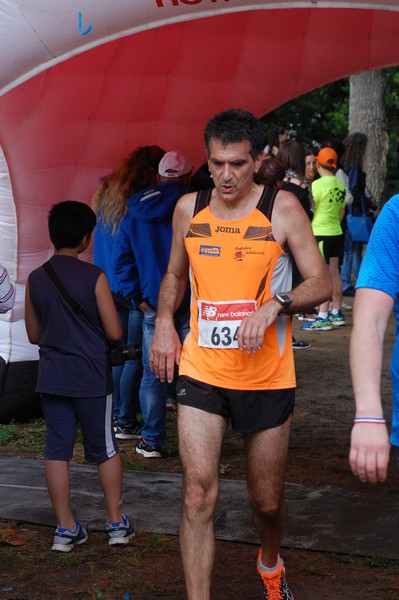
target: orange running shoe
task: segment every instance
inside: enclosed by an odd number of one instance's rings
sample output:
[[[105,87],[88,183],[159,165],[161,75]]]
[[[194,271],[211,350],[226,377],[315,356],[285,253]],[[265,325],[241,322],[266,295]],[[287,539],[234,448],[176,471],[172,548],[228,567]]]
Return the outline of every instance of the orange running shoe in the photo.
[[[260,567],[261,555],[261,548],[258,553],[257,564],[257,569],[264,588],[264,600],[294,600],[294,597],[290,591],[285,577],[285,570],[283,561],[280,557],[280,565],[278,570],[271,575],[261,571]]]

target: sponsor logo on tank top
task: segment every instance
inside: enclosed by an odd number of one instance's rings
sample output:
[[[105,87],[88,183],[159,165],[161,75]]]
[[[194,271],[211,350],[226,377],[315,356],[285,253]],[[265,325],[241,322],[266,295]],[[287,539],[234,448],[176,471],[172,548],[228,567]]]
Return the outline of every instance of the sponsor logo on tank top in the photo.
[[[239,261],[245,260],[244,259],[244,257],[250,255],[255,255],[257,254],[262,255],[266,254],[264,250],[253,250],[251,246],[244,246],[240,247],[236,247],[234,253],[234,260]]]
[[[205,256],[219,257],[220,255],[221,250],[219,246],[203,245],[201,245],[199,249],[199,254]]]
[[[234,319],[242,319],[253,313],[256,307],[254,301],[219,302],[213,304],[205,301],[201,301],[200,312],[201,318],[208,321],[211,320],[224,321]]]
[[[239,227],[233,227],[221,226],[217,225],[215,229],[215,233],[222,233],[239,234],[242,232],[241,231]]]

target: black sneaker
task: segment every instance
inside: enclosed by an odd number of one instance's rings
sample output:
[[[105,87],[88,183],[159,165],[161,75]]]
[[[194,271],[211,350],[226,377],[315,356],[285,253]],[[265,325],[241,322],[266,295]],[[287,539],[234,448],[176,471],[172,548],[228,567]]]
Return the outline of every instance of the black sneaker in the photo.
[[[114,429],[116,438],[124,440],[131,439],[141,439],[141,426],[139,425],[124,426],[116,425]]]
[[[106,530],[109,536],[109,545],[126,545],[129,541],[135,534],[133,526],[130,523],[128,518],[124,515],[122,515],[123,521],[114,523],[106,522]]]
[[[293,349],[306,349],[310,348],[310,343],[303,341],[297,339],[293,337],[292,340],[292,345]]]
[[[161,458],[161,446],[152,446],[146,443],[145,439],[141,438],[136,447],[136,453],[140,454],[146,458]]]

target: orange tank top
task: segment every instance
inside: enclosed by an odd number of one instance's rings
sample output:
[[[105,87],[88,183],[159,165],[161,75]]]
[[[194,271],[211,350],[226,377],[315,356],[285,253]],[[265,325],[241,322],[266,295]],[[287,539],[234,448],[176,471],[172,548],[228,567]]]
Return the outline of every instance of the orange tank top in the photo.
[[[209,205],[211,190],[198,192],[195,210],[185,242],[190,264],[191,308],[190,331],[184,342],[180,364],[179,373],[212,385],[231,389],[256,390],[293,388],[296,384],[292,344],[291,322],[288,316],[281,316],[266,330],[263,347],[254,355],[238,349],[236,334],[242,319],[258,308],[278,291],[290,291],[292,283],[292,270],[290,257],[285,253],[273,237],[271,218],[276,191],[272,188],[265,188],[257,206],[251,213],[242,218],[232,221],[219,220],[212,215]]]

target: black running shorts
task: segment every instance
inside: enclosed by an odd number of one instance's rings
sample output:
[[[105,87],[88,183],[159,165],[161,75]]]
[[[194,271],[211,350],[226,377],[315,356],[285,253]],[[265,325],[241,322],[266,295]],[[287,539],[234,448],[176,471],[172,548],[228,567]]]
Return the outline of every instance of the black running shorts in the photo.
[[[343,255],[344,249],[344,233],[339,235],[331,236],[315,236],[316,241],[324,259],[327,264],[329,264],[331,258],[339,258]]]
[[[232,427],[236,432],[249,433],[273,428],[282,425],[289,417],[293,413],[295,400],[295,388],[276,390],[234,390],[215,386],[204,383],[186,376],[179,376],[177,384],[177,403],[200,409],[223,417],[231,420]]]

